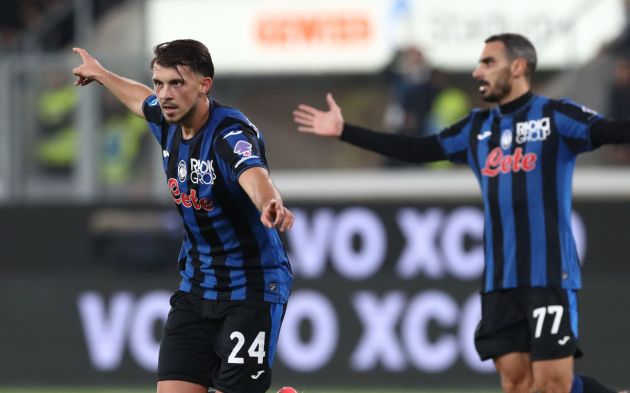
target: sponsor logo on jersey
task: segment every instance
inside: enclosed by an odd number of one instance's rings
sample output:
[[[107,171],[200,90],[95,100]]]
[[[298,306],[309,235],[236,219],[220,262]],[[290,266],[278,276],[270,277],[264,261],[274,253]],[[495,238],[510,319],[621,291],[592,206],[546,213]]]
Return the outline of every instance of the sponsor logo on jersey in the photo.
[[[505,174],[511,172],[515,173],[521,171],[530,172],[536,167],[537,155],[534,153],[523,154],[523,150],[520,146],[515,149],[514,154],[504,154],[503,150],[499,147],[495,147],[488,155],[484,166],[481,172],[486,176],[493,177],[502,173]]]
[[[252,155],[252,144],[248,142],[243,140],[239,140],[236,144],[233,151],[235,153],[244,157],[248,157]]]
[[[191,181],[195,184],[212,185],[216,179],[216,175],[213,166],[213,160],[202,160],[191,158],[190,163],[190,177]]]
[[[187,208],[191,207],[198,211],[202,209],[209,212],[214,209],[213,203],[211,199],[207,198],[198,198],[196,189],[191,189],[190,194],[185,193],[181,192],[177,179],[169,178],[168,181],[168,186],[174,201],[177,205],[181,205]]]
[[[529,142],[544,141],[551,134],[550,119],[548,116],[540,119],[531,120],[524,122],[520,122],[516,124],[516,144],[522,144]]]
[[[187,168],[186,163],[184,160],[180,160],[178,164],[177,172],[179,181],[181,182],[185,182],[187,177]]]
[[[241,159],[235,164],[235,168],[237,168],[246,160],[254,158],[258,158],[259,156],[253,155],[252,148],[252,144],[248,142],[243,140],[239,140],[236,144],[234,148],[233,152],[241,156]]]

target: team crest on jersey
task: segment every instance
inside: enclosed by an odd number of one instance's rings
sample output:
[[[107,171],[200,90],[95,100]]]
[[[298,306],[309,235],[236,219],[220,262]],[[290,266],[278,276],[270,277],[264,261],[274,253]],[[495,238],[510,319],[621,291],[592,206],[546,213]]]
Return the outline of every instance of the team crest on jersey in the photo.
[[[512,143],[512,132],[510,129],[506,129],[502,131],[500,143],[501,143],[501,147],[506,150],[509,149]]]
[[[213,166],[213,160],[202,160],[191,158],[190,163],[190,177],[191,181],[195,184],[212,185],[216,179],[216,175]]]
[[[178,165],[177,174],[178,174],[178,178],[180,182],[185,182],[187,177],[187,169],[186,162],[183,160],[181,160]]]
[[[543,117],[543,118],[516,123],[516,144],[522,144],[528,142],[544,141],[551,133],[551,123],[549,117]]]

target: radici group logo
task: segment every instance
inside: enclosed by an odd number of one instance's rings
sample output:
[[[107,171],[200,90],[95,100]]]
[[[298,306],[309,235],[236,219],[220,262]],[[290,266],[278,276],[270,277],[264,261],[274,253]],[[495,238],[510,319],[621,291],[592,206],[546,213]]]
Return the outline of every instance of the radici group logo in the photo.
[[[194,184],[211,185],[213,184],[216,178],[216,174],[213,168],[213,160],[203,160],[191,158],[190,163],[190,171],[191,169],[190,178]]]
[[[179,182],[186,182],[189,177],[192,184],[212,185],[217,177],[213,165],[213,160],[202,160],[194,158],[190,158],[190,175],[188,178],[188,167],[185,161],[181,160],[178,164],[177,174]]]

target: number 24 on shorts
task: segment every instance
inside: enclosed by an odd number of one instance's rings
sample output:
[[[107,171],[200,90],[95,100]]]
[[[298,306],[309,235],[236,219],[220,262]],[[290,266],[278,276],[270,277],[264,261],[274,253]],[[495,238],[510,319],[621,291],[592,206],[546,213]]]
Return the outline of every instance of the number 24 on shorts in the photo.
[[[262,365],[265,354],[266,354],[264,346],[265,342],[265,331],[260,331],[247,350],[248,355],[252,358],[257,358],[257,363]],[[244,364],[244,360],[243,357],[238,356],[241,349],[245,344],[245,337],[240,331],[235,331],[230,334],[230,338],[232,341],[237,340],[228,358],[228,363],[237,364]]]

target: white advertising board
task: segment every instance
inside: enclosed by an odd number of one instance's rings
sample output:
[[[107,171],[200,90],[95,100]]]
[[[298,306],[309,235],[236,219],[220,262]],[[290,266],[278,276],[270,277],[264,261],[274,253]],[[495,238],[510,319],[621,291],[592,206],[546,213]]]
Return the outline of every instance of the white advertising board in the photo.
[[[565,0],[561,1],[529,0],[526,6],[518,0],[448,0],[314,0],[148,0],[146,9],[148,50],[155,44],[180,38],[193,38],[203,42],[209,47],[219,74],[302,74],[376,72],[386,66],[399,46],[414,44],[421,48],[435,67],[455,71],[473,70],[485,39],[492,34],[509,31],[523,34],[530,38],[538,50],[540,68],[563,68],[577,66],[595,57],[602,46],[616,38],[622,31],[625,24],[625,8],[622,0]]]

